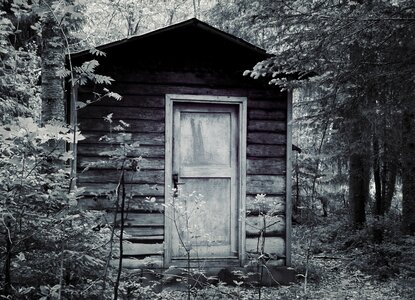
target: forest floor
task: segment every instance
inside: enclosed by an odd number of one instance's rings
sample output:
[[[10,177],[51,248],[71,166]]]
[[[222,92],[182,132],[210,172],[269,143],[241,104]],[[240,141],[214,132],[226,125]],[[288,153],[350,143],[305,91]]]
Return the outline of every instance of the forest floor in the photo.
[[[369,225],[368,228],[355,232],[346,226],[347,221],[335,216],[327,219],[320,219],[318,225],[298,225],[293,227],[293,264],[298,273],[303,275],[308,271],[306,284],[304,277],[300,275],[297,283],[290,286],[265,290],[266,298],[271,299],[365,299],[369,300],[382,299],[415,299],[415,237],[401,236],[394,228],[395,224],[390,221],[384,224],[384,236],[382,242],[376,243],[372,241],[373,226]]]
[[[383,241],[376,243],[372,241],[373,225],[356,232],[347,227],[347,222],[340,217],[334,217],[321,219],[313,224],[297,225],[293,227],[293,266],[298,274],[298,280],[295,284],[273,288],[267,287],[262,288],[260,298],[257,288],[252,288],[224,286],[218,287],[212,286],[202,290],[194,291],[192,299],[267,299],[271,300],[284,299],[360,299],[364,300],[391,299],[408,300],[415,299],[415,236],[401,236],[397,230],[395,232],[396,223],[389,221],[384,224]],[[184,292],[170,293],[162,295],[162,299],[186,299]],[[303,277],[307,272],[307,280]]]

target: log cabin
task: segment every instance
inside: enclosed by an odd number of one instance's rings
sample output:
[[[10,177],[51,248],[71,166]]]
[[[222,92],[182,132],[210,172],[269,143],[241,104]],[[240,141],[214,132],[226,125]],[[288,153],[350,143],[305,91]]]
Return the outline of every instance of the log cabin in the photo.
[[[266,254],[268,278],[281,282],[292,281],[290,240],[291,230],[291,93],[270,85],[264,80],[243,76],[244,71],[252,69],[256,63],[269,57],[264,50],[196,19],[191,19],[181,23],[98,47],[107,55],[96,57],[88,51],[72,54],[72,63],[76,66],[92,59],[100,61],[97,73],[110,76],[115,80],[108,88],[122,96],[122,100],[105,97],[99,101],[94,101],[103,86],[91,84],[80,86],[76,91],[76,99],[90,103],[78,111],[77,122],[82,133],[87,138],[77,144],[77,185],[86,189],[79,205],[89,209],[102,209],[110,212],[115,210],[114,192],[120,177],[120,164],[104,155],[117,146],[129,150],[125,156],[136,163],[134,167],[124,166],[127,201],[124,223],[123,267],[134,269],[167,269],[185,264],[190,257],[191,265],[201,265],[214,273],[222,270],[249,269],[261,253]],[[112,140],[107,137],[111,134],[123,137]],[[82,170],[88,164],[88,170]]]

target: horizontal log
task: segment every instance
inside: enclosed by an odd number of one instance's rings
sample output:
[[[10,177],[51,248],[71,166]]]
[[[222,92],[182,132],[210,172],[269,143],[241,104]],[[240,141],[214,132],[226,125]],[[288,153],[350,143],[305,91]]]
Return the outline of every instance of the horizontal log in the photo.
[[[268,275],[272,267],[280,267],[285,266],[285,256],[276,256],[271,258],[271,260],[267,261],[266,264],[267,268],[264,270],[263,277],[264,286],[271,286],[271,282],[275,283],[271,276]],[[258,262],[257,259],[258,255],[254,253],[247,253],[247,257],[248,261],[244,266],[248,269],[246,270],[252,270],[250,274],[255,274],[257,271]],[[258,279],[254,279],[255,281]],[[268,283],[265,282],[268,281]]]
[[[102,100],[94,103],[90,106],[131,107],[156,108],[165,108],[165,95],[126,95],[119,101],[115,100],[114,98],[108,97],[103,98]],[[265,97],[261,95],[257,96],[250,96],[248,100],[248,108],[267,109],[285,110],[287,106],[286,97],[285,93],[279,93],[276,90],[275,94]],[[78,94],[79,100],[84,102],[88,100],[94,100],[92,92],[80,92]],[[177,80],[177,77],[172,79]]]
[[[95,131],[107,132],[107,136],[116,135],[117,131],[113,129],[122,124],[119,119],[114,119],[111,124],[106,121],[102,118],[84,118],[79,120],[79,128],[82,133],[86,132]],[[128,120],[124,121],[130,126],[128,127],[124,127],[126,130],[122,132],[141,133],[148,133],[157,132],[162,133],[165,131],[165,127],[164,120],[154,121],[156,120]]]
[[[246,226],[246,237],[257,237],[263,232],[267,237],[276,236],[280,236],[285,234],[285,217],[276,215],[274,216],[247,216],[245,220]]]
[[[164,234],[162,235],[152,235],[146,236],[134,237],[124,238],[124,240],[134,243],[160,243],[164,241]]]
[[[122,165],[123,165],[123,161],[114,160],[110,160],[105,157],[84,157],[80,156],[82,157],[78,157],[78,166],[81,170],[87,166],[91,169],[97,170],[108,169],[121,169]],[[143,172],[147,170],[164,170],[164,165],[165,163],[164,158],[143,158],[137,162],[139,169]],[[124,168],[128,169],[133,166],[131,160],[127,160],[124,164]]]
[[[142,243],[138,243],[124,242],[123,245],[123,255],[127,256],[132,255],[130,256],[153,255],[162,255],[164,252],[163,243],[149,244]]]
[[[164,234],[164,228],[162,227],[124,227],[124,232],[129,236],[125,238],[139,239],[140,237],[151,236],[163,236]]]
[[[282,121],[272,120],[249,120],[248,123],[248,132],[264,132],[262,131],[269,132],[280,132],[284,133],[286,130],[286,123]]]
[[[285,196],[266,196],[263,202],[259,202],[255,200],[255,195],[246,195],[246,211],[247,215],[258,215],[261,213],[266,213],[282,215],[285,214]]]
[[[164,196],[164,185],[140,184],[126,184],[126,192],[128,196],[149,196],[149,197],[153,196],[157,197]],[[115,183],[88,183],[86,184],[79,184],[79,186],[85,188],[84,195],[103,195],[114,194],[117,184]]]
[[[276,158],[248,158],[247,161],[247,174],[260,175],[268,175],[266,174],[275,175],[281,175],[285,173],[286,165],[286,164],[285,160]]]
[[[244,88],[214,88],[202,86],[178,85],[169,85],[153,83],[155,84],[131,83],[118,81],[111,86],[111,90],[118,93],[123,96],[128,95],[154,95],[177,94],[185,94],[208,95],[235,96],[258,97],[269,97],[279,95],[279,92],[277,88],[273,89],[268,86],[267,88],[257,88],[259,89],[251,88],[248,89]]]
[[[125,258],[122,259],[122,267],[126,269],[141,269],[146,268],[150,269],[157,268],[155,269],[162,268],[163,266],[163,256],[157,255],[153,256],[149,256],[143,259]],[[119,259],[114,259],[111,261],[111,265],[115,267],[118,267],[119,263]]]
[[[115,100],[114,98],[106,97],[99,101],[92,104],[94,106],[109,106],[114,107],[112,106],[123,107],[133,107],[156,108],[165,108],[165,99],[164,95],[150,96],[149,95],[145,96],[126,95],[122,97],[120,101]],[[93,100],[93,95],[89,92],[83,92],[78,94],[79,100],[84,102],[88,100]]]
[[[164,214],[158,213],[140,213],[126,212],[124,215],[124,225],[129,227],[134,226],[144,226],[148,227],[155,226],[163,226],[164,224]],[[107,218],[113,218],[113,213],[107,213]],[[118,222],[121,218],[121,214],[117,212],[117,220]]]
[[[277,110],[267,110],[255,109],[252,109],[248,110],[248,119],[251,120],[286,120],[286,113],[285,111]]]
[[[206,259],[202,258],[198,259],[194,253],[193,256],[191,254],[190,268],[195,269],[199,269],[202,265],[204,270],[214,269],[219,270],[224,268],[228,268],[233,269],[240,268],[241,264],[239,260],[235,258],[226,258]],[[187,268],[187,259],[178,259],[172,258],[171,264],[178,268],[184,269]]]
[[[173,85],[212,85],[224,87],[235,86],[241,86],[243,82],[245,87],[250,86],[259,86],[258,82],[248,77],[244,77],[242,74],[238,74],[231,76],[228,74],[209,72],[190,72],[182,71],[184,72],[168,71],[147,71],[137,70],[137,68],[131,69],[123,69],[116,73],[115,80],[119,82],[142,83],[152,84],[150,83],[159,83]]]
[[[247,156],[250,157],[285,157],[286,148],[285,145],[264,145],[252,144],[248,144],[247,147]]]
[[[281,145],[286,144],[286,140],[287,138],[286,134],[275,133],[265,132],[248,132],[247,139],[248,144],[258,144],[277,145]]]
[[[127,202],[128,210],[130,211],[146,213],[151,212],[163,212],[165,207],[160,204],[164,203],[164,197],[156,197],[154,202],[150,201],[144,196],[136,196],[132,198],[128,196]],[[109,210],[115,210],[116,204],[116,200],[114,196],[110,197],[99,197],[83,196],[78,202],[79,207],[86,209]],[[111,223],[113,222],[113,217],[106,220]]]
[[[119,181],[121,172],[120,170],[97,170],[91,169],[84,172],[79,172],[77,175],[78,182],[83,183],[109,183],[111,182],[116,183]],[[130,171],[125,171],[125,183],[137,183],[160,184],[160,185],[164,184],[164,170],[143,170],[138,172]]]
[[[247,181],[246,186],[247,194],[285,194],[285,176],[267,175],[247,175]]]
[[[265,253],[272,254],[273,256],[277,256],[284,257],[285,255],[285,241],[283,238],[279,237],[266,237],[265,239],[264,250]],[[258,238],[246,238],[246,252],[249,254],[258,253],[261,246],[258,241]]]
[[[128,157],[137,157],[141,156],[145,158],[165,158],[165,147],[160,145],[154,146],[139,145],[138,147],[134,147],[127,152]],[[97,144],[87,144],[79,143],[78,145],[77,152],[79,156],[101,156],[100,154],[104,152],[113,151],[119,148],[119,145]]]
[[[126,107],[112,106],[101,106],[87,105],[86,107],[78,111],[78,120],[93,118],[101,119],[105,117],[110,114],[112,114],[112,119],[118,119],[125,120],[127,123],[132,120],[143,120],[164,121],[165,117],[165,110],[162,108],[154,108],[132,107],[124,108]]]
[[[247,102],[248,109],[256,109],[277,110],[285,110],[287,106],[286,95],[280,94],[281,95],[276,95],[273,97],[266,98],[262,97],[250,97],[248,100],[248,104]]]
[[[164,145],[165,138],[163,133],[131,133],[125,137],[124,142],[128,143],[132,143],[136,142],[142,145]],[[115,141],[108,141],[104,139],[99,140],[104,136],[108,136],[107,130],[102,132],[84,132],[83,134],[87,140],[80,141],[80,144],[87,144],[85,143],[94,144],[113,144]]]

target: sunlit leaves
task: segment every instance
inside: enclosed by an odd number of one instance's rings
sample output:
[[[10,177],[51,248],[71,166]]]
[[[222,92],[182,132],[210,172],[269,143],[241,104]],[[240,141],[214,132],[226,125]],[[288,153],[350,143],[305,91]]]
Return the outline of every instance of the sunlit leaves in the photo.
[[[89,51],[89,53],[90,53],[96,56],[101,56],[105,57],[106,55],[106,53],[95,48],[91,48]]]
[[[81,66],[74,66],[73,70],[75,74],[73,75],[77,78],[76,83],[77,83],[81,85],[85,85],[89,80],[95,83],[100,84],[110,85],[111,84],[113,80],[111,77],[103,75],[96,74],[95,69],[99,66],[99,62],[96,60],[85,61]]]

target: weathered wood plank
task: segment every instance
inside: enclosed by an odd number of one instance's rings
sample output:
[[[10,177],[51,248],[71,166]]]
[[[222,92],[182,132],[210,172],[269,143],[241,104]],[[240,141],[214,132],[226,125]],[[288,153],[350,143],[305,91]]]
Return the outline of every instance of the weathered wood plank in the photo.
[[[134,243],[160,243],[164,241],[164,234],[162,235],[154,235],[135,237],[125,238],[125,240]]]
[[[246,186],[247,194],[285,194],[285,176],[269,175],[247,175],[247,182]]]
[[[286,164],[285,160],[276,158],[248,158],[247,161],[247,174],[260,175],[283,175],[285,172]]]
[[[124,230],[125,232],[129,237],[137,239],[141,237],[148,236],[163,236],[164,234],[164,228],[162,227],[125,227]]]
[[[241,88],[235,87],[213,88],[206,86],[199,86],[166,84],[156,82],[152,84],[138,83],[130,83],[118,81],[111,86],[111,90],[118,93],[123,96],[130,95],[150,95],[152,96],[170,94],[194,94],[232,96],[264,97],[270,97],[279,95],[279,91],[277,89],[273,90],[269,88],[251,88],[247,89],[242,87]],[[81,87],[80,92],[84,93],[88,91],[88,88]]]
[[[163,267],[163,256],[159,255],[153,255],[142,259],[130,258],[123,258],[122,263],[122,267],[126,269],[159,269]],[[118,259],[115,259],[111,261],[111,265],[115,267],[118,267]]]
[[[285,214],[285,196],[266,196],[264,203],[257,203],[255,200],[255,195],[246,195],[246,211],[247,215],[258,215],[261,213],[267,213],[272,211],[272,213],[281,215]]]
[[[121,169],[122,161],[108,160],[108,158],[104,156],[102,157],[82,157],[82,156],[78,158],[78,164],[82,169],[89,165],[90,167],[89,169],[99,170],[104,169]],[[141,171],[143,172],[147,170],[164,170],[164,165],[165,163],[163,158],[143,158],[138,161],[138,165]],[[127,170],[130,166],[128,163],[124,165]]]
[[[285,122],[274,120],[249,120],[248,123],[248,132],[253,132],[251,131],[260,132],[277,132],[284,133],[286,130],[286,126]]]
[[[116,82],[135,83],[140,83],[144,84],[149,83],[158,83],[176,85],[200,85],[229,87],[230,86],[241,86],[242,82],[247,86],[258,87],[260,84],[254,80],[243,76],[242,74],[231,76],[229,74],[205,72],[189,72],[185,71],[181,72],[171,71],[145,71],[134,69],[127,69],[129,68],[118,71],[115,77]]]
[[[164,145],[165,138],[164,134],[158,133],[131,133],[126,136],[124,140],[126,143],[130,143],[137,142],[141,145]],[[86,139],[87,140],[80,141],[80,144],[87,144],[85,143],[94,144],[110,144],[114,143],[104,140],[99,141],[101,137],[107,135],[108,137],[108,131],[101,132],[87,132],[83,133]]]
[[[247,156],[250,157],[285,157],[285,145],[268,145],[252,144],[248,144],[247,147]]]
[[[283,236],[285,233],[285,218],[282,216],[276,215],[274,216],[266,216],[265,218],[262,216],[247,216],[245,220],[246,220],[246,237],[258,237],[263,229],[263,231],[267,237],[278,236]],[[263,223],[265,219],[265,224]]]
[[[267,237],[265,241],[264,249],[265,253],[268,253],[274,255],[283,257],[284,255],[285,257],[285,241],[283,238],[279,237]],[[260,247],[258,244],[258,238],[246,238],[246,251],[250,254],[254,253],[259,252]]]
[[[222,269],[226,267],[229,268],[239,268],[240,266],[240,262],[238,259],[230,258],[231,259],[221,258],[211,259],[207,260],[202,258],[198,259],[194,256],[195,257],[191,257],[190,263],[190,267],[194,269],[199,269],[202,265],[204,270],[205,269],[210,269],[208,268],[217,269]],[[182,268],[182,269],[187,267],[187,259],[177,259],[173,258],[172,261],[172,265]]]
[[[135,147],[128,152],[128,157],[137,157],[141,156],[145,158],[164,158],[165,152],[165,147],[160,145],[154,146],[145,146],[147,145],[142,146]],[[79,143],[78,146],[77,152],[79,156],[99,156],[101,152],[112,151],[118,149],[119,145],[97,144],[87,144]]]
[[[164,185],[140,184],[126,184],[126,194],[134,196],[147,196],[164,197]],[[115,183],[89,183],[85,184],[79,183],[80,187],[85,187],[84,195],[106,195],[114,192],[116,188],[117,184]]]
[[[108,183],[112,182],[117,183],[119,180],[121,172],[120,170],[96,170],[92,169],[77,174],[78,182],[85,183]],[[139,183],[160,184],[164,184],[164,170],[144,170],[136,172],[132,171],[125,171],[125,183]]]
[[[250,97],[248,100],[248,104],[247,102],[248,109],[256,109],[277,110],[285,110],[287,106],[285,95],[279,94],[281,95],[276,95],[273,97],[268,98],[262,97]]]
[[[107,132],[106,135],[110,136],[111,129],[114,136],[118,131],[112,130],[121,124],[118,119],[114,119],[112,124],[110,124],[102,118],[85,118],[79,120],[79,127],[81,132],[98,131],[103,132]],[[151,120],[127,120],[126,123],[129,124],[129,127],[125,128],[125,132],[138,133],[150,133],[154,132],[163,133],[165,129],[164,121],[160,120],[159,121]]]
[[[144,269],[142,268],[152,269],[157,268],[155,269],[162,268],[163,266],[163,256],[157,255],[153,255],[155,256],[149,256],[143,259],[125,258],[123,258],[122,263],[122,267],[128,269]],[[115,267],[118,267],[119,263],[118,259],[114,259],[111,261],[111,265]]]
[[[247,140],[248,144],[252,143],[253,144],[262,144],[273,145],[277,144],[280,145],[284,145],[286,142],[286,136],[287,135],[278,133],[262,132],[248,132],[247,136]]]
[[[125,256],[132,255],[132,256],[137,255],[158,255],[163,254],[163,243],[152,244],[138,243],[124,242],[123,245],[123,253]]]
[[[283,110],[267,110],[255,109],[252,109],[248,110],[248,119],[251,120],[285,120],[286,118],[286,112]]]
[[[114,107],[112,106],[125,107],[133,107],[156,108],[164,108],[165,104],[165,99],[164,95],[151,96],[125,95],[122,100],[118,101],[113,98],[105,98],[100,101],[93,103],[93,106],[109,106]],[[93,100],[93,94],[89,92],[82,92],[78,94],[78,96],[80,101]]]
[[[157,212],[162,213],[165,207],[160,204],[164,203],[164,198],[159,196],[155,197],[154,203],[146,199],[146,196],[136,196],[132,198],[128,197],[127,202],[129,212],[142,212],[140,213]],[[111,198],[105,197],[98,197],[84,196],[78,201],[78,205],[82,208],[86,209],[111,210],[115,210],[116,202],[115,196]],[[113,222],[113,217],[108,216],[106,217],[111,217],[106,221]]]
[[[124,107],[114,106],[99,106],[89,105],[84,108],[79,110],[78,117],[81,121],[82,119],[97,118],[99,119],[111,114],[113,119],[121,119],[126,121],[127,123],[131,120],[149,120],[164,121],[164,108],[152,108],[132,107],[128,107],[128,109]]]
[[[163,226],[164,224],[164,214],[158,213],[136,213],[128,212],[124,214],[124,225],[127,226],[145,226],[149,227],[154,226]],[[113,218],[113,213],[107,213],[107,218]],[[121,218],[121,214],[119,212],[117,215],[117,220],[118,222]]]

